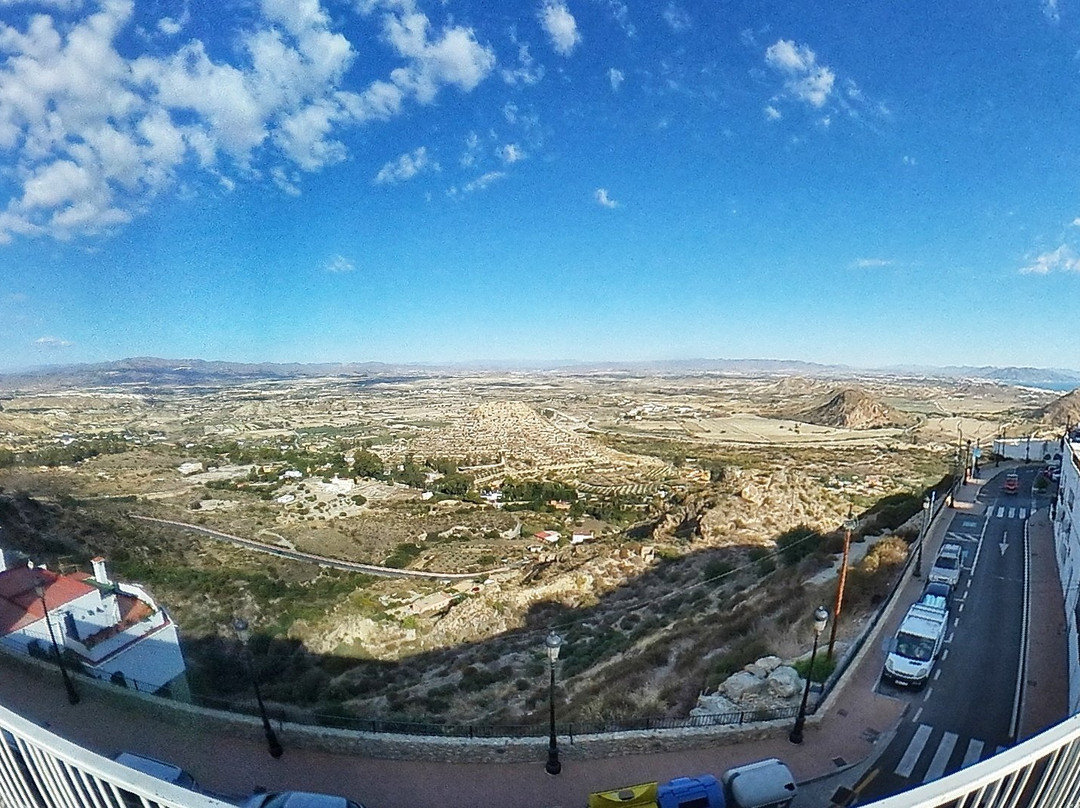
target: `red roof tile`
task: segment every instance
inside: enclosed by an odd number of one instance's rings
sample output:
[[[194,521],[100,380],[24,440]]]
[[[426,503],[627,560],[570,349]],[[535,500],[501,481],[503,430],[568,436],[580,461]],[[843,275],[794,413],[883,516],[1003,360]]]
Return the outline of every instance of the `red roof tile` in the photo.
[[[5,636],[43,618],[44,614],[41,601],[34,589],[34,585],[39,582],[45,586],[45,602],[50,610],[54,609],[94,590],[94,588],[83,582],[85,573],[62,576],[45,569],[20,566],[0,572],[0,636]]]

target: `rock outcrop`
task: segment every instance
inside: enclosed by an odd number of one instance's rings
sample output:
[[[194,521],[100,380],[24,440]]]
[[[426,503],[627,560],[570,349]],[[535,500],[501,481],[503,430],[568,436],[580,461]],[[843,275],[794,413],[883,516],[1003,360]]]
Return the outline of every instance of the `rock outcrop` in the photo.
[[[824,404],[802,412],[797,418],[804,422],[839,428],[861,430],[905,425],[907,420],[905,416],[858,388],[847,388],[837,392]]]
[[[1046,424],[1057,427],[1067,427],[1080,424],[1080,387],[1062,396],[1043,409],[1041,420]]]

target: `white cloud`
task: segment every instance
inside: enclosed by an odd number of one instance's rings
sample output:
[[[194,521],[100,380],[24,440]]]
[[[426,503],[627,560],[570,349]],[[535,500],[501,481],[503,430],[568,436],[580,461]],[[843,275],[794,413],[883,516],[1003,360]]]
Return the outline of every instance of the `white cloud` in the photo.
[[[904,165],[913,166],[917,164],[916,158],[909,155],[905,155],[901,158]]]
[[[619,206],[618,202],[608,196],[608,191],[604,188],[597,188],[594,192],[594,200],[603,207],[613,209]]]
[[[241,29],[229,33],[235,47],[219,55],[193,36],[177,47],[129,58],[115,44],[126,40],[133,21],[134,0],[101,0],[93,4],[63,0],[37,2],[72,12],[73,19],[34,14],[22,29],[0,19],[0,148],[6,170],[8,198],[0,201],[0,244],[21,237],[46,235],[63,239],[106,231],[132,220],[162,189],[177,187],[180,171],[202,170],[224,189],[238,181],[268,180],[290,195],[299,193],[303,172],[317,171],[347,158],[347,150],[338,133],[344,128],[401,115],[410,100],[429,104],[444,86],[470,92],[494,70],[495,56],[466,26],[434,27],[412,0],[358,0],[357,11],[376,16],[383,40],[399,63],[386,74],[351,90],[344,83],[357,54],[318,0],[256,0]],[[157,31],[170,37],[186,30],[191,17],[185,2],[182,13],[158,19]]]
[[[618,91],[625,78],[624,73],[620,70],[613,67],[608,70],[608,77],[611,85],[612,91]]]
[[[33,341],[35,345],[42,349],[49,350],[56,350],[71,347],[73,343],[67,340],[53,336],[42,336]]]
[[[554,48],[561,55],[568,56],[581,40],[581,36],[577,29],[577,22],[565,4],[557,0],[547,0],[540,12],[540,22],[548,34]]]
[[[691,20],[689,14],[683,9],[679,7],[673,2],[669,2],[662,13],[663,18],[665,21],[674,32],[681,32],[691,27]]]
[[[824,105],[833,89],[835,81],[835,75],[832,70],[817,63],[815,53],[806,45],[798,45],[789,40],[779,40],[767,48],[765,56],[766,63],[785,75],[784,86],[788,93],[799,100],[819,108]]]
[[[1043,275],[1053,272],[1080,272],[1080,257],[1069,245],[1062,245],[1055,250],[1043,253],[1038,256],[1028,265],[1020,269],[1020,274],[1038,274]]]
[[[782,118],[782,113],[778,109],[771,105],[767,105],[764,110],[767,120],[778,120]]]
[[[1071,225],[1074,226],[1080,226],[1080,217],[1076,217],[1072,222]]]
[[[1051,22],[1056,24],[1060,21],[1060,17],[1057,0],[1042,0],[1042,10],[1047,19]]]
[[[383,32],[386,40],[398,54],[408,60],[405,67],[395,69],[391,75],[393,83],[416,97],[421,104],[431,103],[442,85],[451,85],[465,91],[473,90],[495,67],[495,55],[491,49],[479,44],[472,29],[459,26],[444,29],[434,40],[428,35],[429,21],[426,15],[416,10],[413,0],[386,0],[385,4],[389,11],[383,17]]]
[[[863,269],[872,269],[893,266],[895,262],[890,260],[877,258],[863,258],[855,260],[852,264],[852,268]]]
[[[463,186],[463,190],[469,193],[484,190],[493,183],[504,178],[506,176],[505,172],[499,171],[493,171],[484,174],[476,179]]]
[[[420,146],[412,152],[400,155],[396,160],[386,163],[379,171],[373,180],[377,184],[395,184],[409,180],[424,171],[439,171],[439,164],[429,159],[426,147]]]
[[[465,139],[465,150],[459,159],[459,164],[463,167],[467,168],[474,165],[479,155],[480,147],[480,139],[476,132],[470,132]]]
[[[544,69],[542,65],[536,65],[534,60],[530,53],[528,44],[520,43],[518,47],[518,66],[512,69],[503,69],[501,72],[504,82],[512,86],[520,85],[531,86],[539,82],[544,77]]]
[[[327,262],[324,266],[324,270],[333,274],[339,274],[352,272],[356,269],[354,263],[350,260],[339,254],[334,254]]]
[[[498,155],[501,160],[508,165],[515,163],[525,158],[526,155],[517,144],[506,144],[498,149]]]

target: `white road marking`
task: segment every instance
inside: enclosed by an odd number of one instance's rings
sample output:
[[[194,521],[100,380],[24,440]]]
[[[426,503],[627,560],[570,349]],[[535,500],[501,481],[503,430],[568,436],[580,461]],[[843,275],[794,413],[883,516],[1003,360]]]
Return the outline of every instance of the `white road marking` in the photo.
[[[933,676],[933,680],[936,681],[939,679],[941,673],[941,669],[937,669],[936,671],[935,669]]]
[[[923,701],[928,701],[932,693],[933,687],[931,684],[927,688],[924,694]]]
[[[961,767],[962,768],[971,765],[979,760],[984,746],[984,742],[976,739],[970,739]]]
[[[1008,509],[1008,518],[1012,519],[1015,516],[1016,510],[1013,506]]]
[[[954,632],[950,632],[948,636],[945,641],[946,644],[951,644],[952,641],[954,636]]]
[[[956,734],[949,732],[945,732],[927,771],[922,780],[923,783],[938,779],[943,775],[958,738]]]
[[[949,649],[947,647],[942,653],[941,657],[941,661],[945,661],[947,658],[949,653]]]
[[[999,506],[997,509],[995,516],[999,518],[1003,517],[1004,513],[1005,510],[1003,506]]]
[[[1018,515],[1020,519],[1025,519],[1027,514],[1026,509],[1024,508],[1019,508],[1019,512]]]
[[[919,719],[920,718],[924,708],[920,706],[914,715],[912,719],[913,723],[918,723]]]
[[[910,776],[931,734],[931,727],[922,723],[917,729],[894,772],[898,775],[905,778]]]

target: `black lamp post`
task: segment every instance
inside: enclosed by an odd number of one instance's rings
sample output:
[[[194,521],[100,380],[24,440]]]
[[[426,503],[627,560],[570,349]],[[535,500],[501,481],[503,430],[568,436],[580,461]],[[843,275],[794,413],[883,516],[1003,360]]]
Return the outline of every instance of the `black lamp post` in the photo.
[[[79,703],[80,699],[67,670],[55,636],[55,632],[51,623],[45,597],[45,583],[39,579],[35,583],[33,588],[42,605],[44,615],[52,645],[67,693],[67,697],[70,704],[74,705]]]
[[[552,629],[545,639],[545,648],[549,662],[550,679],[549,690],[549,704],[550,726],[548,756],[545,766],[546,772],[551,775],[558,775],[561,771],[561,764],[559,760],[555,724],[555,664],[559,655],[560,648],[563,643],[563,638]]]
[[[795,724],[789,735],[789,742],[800,745],[803,741],[803,732],[805,721],[807,705],[819,638],[828,620],[828,611],[822,606],[818,606],[814,613],[813,620],[814,640],[802,698]]]
[[[242,618],[236,618],[233,622],[233,627],[242,645],[242,652],[246,669],[253,687],[263,726],[268,746],[269,754],[274,758],[280,758],[283,753],[283,749],[271,725],[263,702],[251,659],[248,644],[250,633],[247,621]]]
[[[918,543],[915,568],[913,574],[915,578],[921,578],[922,574],[923,554],[923,548],[927,538],[928,520],[931,503],[931,499],[925,496],[922,504],[923,514],[923,522],[921,534],[918,540]]]

